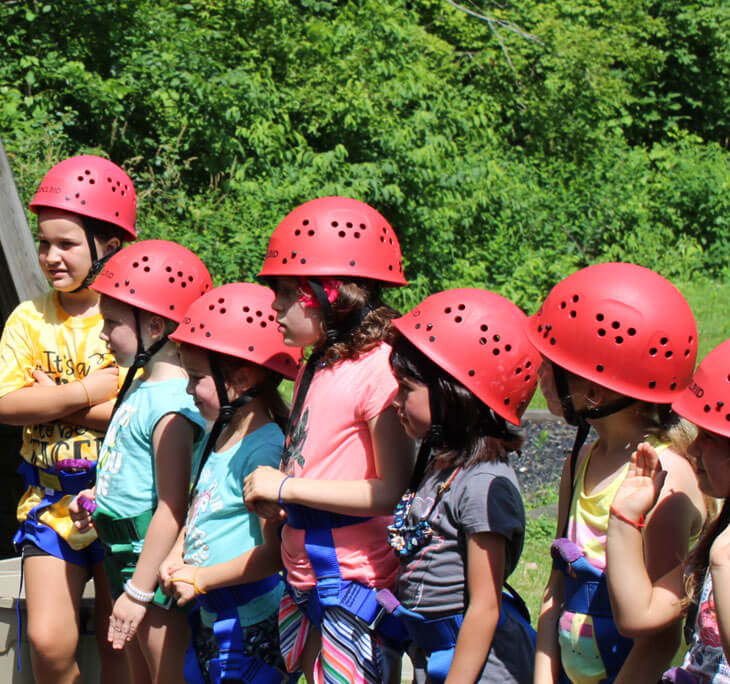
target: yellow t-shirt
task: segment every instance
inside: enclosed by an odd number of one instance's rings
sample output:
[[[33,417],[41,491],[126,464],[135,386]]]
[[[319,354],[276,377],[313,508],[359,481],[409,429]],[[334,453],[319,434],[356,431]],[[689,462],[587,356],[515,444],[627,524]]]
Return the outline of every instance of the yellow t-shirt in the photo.
[[[99,335],[104,321],[100,314],[85,317],[71,316],[62,308],[57,292],[53,291],[22,303],[12,312],[5,325],[0,342],[0,396],[33,385],[32,371],[39,368],[58,384],[76,381],[87,376],[91,372],[115,362]],[[40,467],[50,467],[57,461],[72,458],[82,458],[95,461],[103,440],[103,432],[77,425],[56,421],[51,423],[24,425],[21,456],[27,461]]]
[[[100,314],[85,317],[71,316],[63,309],[57,292],[53,291],[22,303],[12,313],[6,322],[0,341],[0,396],[33,385],[32,371],[40,369],[59,385],[79,380],[96,370],[115,362],[105,343],[98,337],[104,322]],[[50,423],[24,425],[21,456],[30,463],[46,469],[58,461],[79,458],[96,461],[105,433],[74,424],[55,421]],[[81,533],[74,526],[68,514],[68,505],[72,497],[68,495],[39,512],[37,519],[52,528],[76,550],[84,548],[97,539],[94,529]],[[29,487],[18,504],[17,515],[19,523],[25,521],[30,511],[43,501],[44,491],[41,487]]]
[[[587,561],[599,571],[605,572],[607,532],[611,505],[619,488],[626,478],[629,466],[628,462],[621,467],[612,481],[602,489],[586,493],[585,488],[585,475],[594,449],[598,442],[596,440],[578,468],[574,482],[567,535],[584,553]],[[564,610],[559,619],[558,634],[563,668],[573,684],[600,684],[607,676],[593,626],[593,618],[589,615]],[[661,443],[650,435],[647,439],[659,453],[668,447],[669,443]]]

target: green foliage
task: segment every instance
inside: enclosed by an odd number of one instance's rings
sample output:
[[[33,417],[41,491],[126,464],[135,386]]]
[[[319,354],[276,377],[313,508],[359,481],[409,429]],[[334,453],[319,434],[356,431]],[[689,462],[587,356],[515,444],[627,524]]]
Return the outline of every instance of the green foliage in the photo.
[[[66,155],[84,152],[102,153],[125,165],[138,187],[140,236],[175,239],[196,250],[211,267],[217,282],[250,278],[259,270],[270,231],[295,204],[323,194],[347,194],[372,203],[390,219],[401,238],[410,288],[388,294],[394,304],[405,309],[439,288],[472,285],[498,290],[531,312],[553,283],[574,269],[601,260],[632,260],[671,276],[722,275],[728,260],[730,202],[728,152],[729,9],[721,0],[700,3],[572,0],[530,0],[514,4],[470,3],[480,20],[441,0],[402,2],[299,0],[80,1],[72,3],[0,3],[0,128],[24,199],[28,199],[46,168]]]

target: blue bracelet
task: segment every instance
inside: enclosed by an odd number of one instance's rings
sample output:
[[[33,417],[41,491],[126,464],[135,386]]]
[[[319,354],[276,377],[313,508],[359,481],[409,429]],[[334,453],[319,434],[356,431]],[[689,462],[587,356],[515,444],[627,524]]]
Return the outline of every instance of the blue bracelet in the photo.
[[[282,495],[283,487],[286,481],[292,477],[291,475],[287,475],[281,482],[279,487],[278,496],[278,502],[280,506],[283,506],[284,504],[282,499]]]

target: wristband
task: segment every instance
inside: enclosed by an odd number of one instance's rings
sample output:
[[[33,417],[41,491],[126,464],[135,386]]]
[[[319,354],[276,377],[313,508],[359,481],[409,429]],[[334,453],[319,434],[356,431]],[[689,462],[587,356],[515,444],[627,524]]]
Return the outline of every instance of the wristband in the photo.
[[[284,505],[282,498],[282,494],[284,485],[286,481],[292,477],[291,475],[287,475],[281,482],[279,487],[278,494],[278,502],[280,506]]]
[[[195,596],[207,593],[206,591],[201,589],[196,580],[197,576],[200,566],[195,568],[192,579],[185,578],[181,577],[173,577],[168,581],[175,582],[179,582],[191,585],[194,588]]]
[[[638,521],[635,521],[622,514],[622,513],[612,506],[610,508],[610,513],[620,520],[630,525],[636,529],[640,530],[645,527],[645,517],[643,514],[640,516]]]
[[[124,586],[125,593],[131,598],[142,603],[149,603],[154,598],[155,592],[145,592],[135,587],[131,580],[127,580]]]
[[[83,379],[79,379],[79,381],[78,381],[81,385],[85,393],[88,402],[87,406],[90,407],[92,406],[92,401],[88,390]]]

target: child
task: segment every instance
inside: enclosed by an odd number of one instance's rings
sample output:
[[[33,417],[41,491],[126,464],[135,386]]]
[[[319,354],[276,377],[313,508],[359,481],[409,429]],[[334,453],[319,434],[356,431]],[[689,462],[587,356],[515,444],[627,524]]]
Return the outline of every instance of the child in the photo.
[[[191,302],[212,287],[207,267],[192,252],[177,244],[161,240],[148,240],[123,249],[108,262],[92,287],[100,293],[104,326],[101,335],[120,365],[143,368],[116,408],[101,450],[95,491],[96,501],[93,523],[106,550],[105,566],[116,599],[110,620],[108,639],[119,650],[138,633],[137,640],[153,682],[182,682],[182,656],[188,640],[187,620],[181,611],[167,610],[170,602],[157,590],[157,570],[173,545],[185,518],[193,445],[203,432],[205,422],[184,390],[188,380],[179,362],[176,345],[167,338]],[[72,509],[79,516],[93,506],[79,496]],[[82,517],[76,523],[83,529],[91,520]]]
[[[656,630],[679,619],[691,601],[689,627],[693,628],[690,648],[681,667],[668,671],[663,681],[694,684],[701,682],[730,683],[730,668],[727,657],[730,652],[730,563],[728,523],[730,519],[730,415],[730,339],[708,354],[699,366],[689,387],[680,394],[671,406],[675,411],[698,426],[699,433],[689,450],[701,488],[705,494],[727,500],[719,516],[709,527],[691,553],[685,568],[678,567],[652,584],[642,561],[641,531],[646,516],[654,504],[666,475],[655,449],[649,443],[642,443],[633,456],[629,472],[614,500],[608,534],[609,561],[607,571],[609,587],[615,598],[622,619],[638,631]]]
[[[277,390],[282,377],[295,378],[299,351],[285,347],[277,330],[270,289],[250,283],[233,283],[211,290],[191,305],[172,339],[179,343],[183,365],[189,377],[188,390],[205,419],[215,421],[195,478],[196,483],[181,542],[161,568],[161,576],[182,605],[196,595],[201,617],[194,629],[185,672],[187,682],[247,681],[254,670],[272,682],[282,682],[284,665],[279,651],[278,610],[283,590],[276,521],[263,529],[274,552],[267,557],[261,552],[262,530],[257,517],[246,512],[243,497],[243,478],[259,465],[279,466],[288,411]],[[234,568],[229,584],[210,581],[233,564]],[[253,572],[252,579],[242,583],[242,578]]]
[[[378,609],[374,590],[394,586],[398,564],[387,543],[386,529],[392,520],[390,513],[406,486],[412,467],[412,444],[405,435],[391,403],[398,387],[388,365],[390,347],[384,342],[395,312],[380,301],[381,286],[405,284],[398,241],[391,227],[378,212],[361,202],[337,196],[308,201],[290,213],[273,232],[261,274],[275,289],[274,309],[280,332],[288,346],[314,347],[299,379],[287,432],[282,471],[261,466],[245,479],[244,494],[248,509],[263,503],[282,503],[288,516],[280,539],[288,589],[280,608],[281,647],[289,672],[302,669],[310,682],[339,681],[380,684],[399,674],[399,657],[380,635],[396,622],[387,618],[374,627]]]
[[[502,585],[517,565],[522,549],[525,527],[524,509],[515,473],[508,463],[508,452],[518,450],[522,440],[506,423],[518,424],[536,388],[539,356],[525,338],[526,316],[513,303],[491,292],[475,289],[455,289],[432,295],[408,314],[392,322],[401,334],[394,343],[389,362],[400,387],[394,403],[408,435],[423,442],[410,488],[396,509],[395,524],[389,528],[391,544],[402,560],[397,595],[404,605],[395,611],[403,619],[414,642],[409,652],[414,663],[415,682],[488,682],[533,684],[534,632],[508,595],[502,596]]]
[[[630,456],[638,444],[649,437],[660,451],[668,474],[659,505],[647,522],[642,541],[647,572],[654,580],[678,564],[686,552],[690,538],[700,530],[705,508],[689,463],[675,450],[682,447],[671,428],[676,421],[668,406],[690,382],[697,346],[697,328],[688,304],[672,284],[654,272],[633,264],[607,263],[584,268],[557,284],[529,323],[528,337],[545,358],[540,370],[541,386],[550,410],[579,428],[573,453],[564,466],[560,492],[558,527],[561,538],[553,543],[554,568],[546,588],[539,621],[535,682],[552,682],[557,680],[561,662],[567,676],[573,682],[657,681],[678,646],[678,623],[658,633],[636,633],[615,620],[611,611],[612,597],[606,588],[606,534],[611,503],[628,470]],[[590,424],[599,438],[587,448],[581,448]]]
[[[125,669],[124,659],[106,647],[107,618],[111,609],[108,586],[101,563],[103,552],[93,531],[81,533],[74,528],[66,508],[73,495],[93,483],[97,454],[111,414],[112,401],[118,389],[119,372],[99,335],[102,324],[99,308],[99,295],[87,288],[102,263],[121,246],[122,240],[135,240],[136,195],[131,179],[116,164],[96,156],[78,156],[58,163],[45,175],[29,207],[38,215],[39,263],[53,290],[18,306],[6,322],[0,342],[0,422],[24,426],[20,470],[27,487],[16,512],[21,526],[14,540],[22,556],[30,647],[34,675],[36,682],[76,682],[80,676],[75,656],[79,633],[78,609],[85,583],[93,573],[96,593],[96,631],[100,646],[103,680],[118,681]]]

